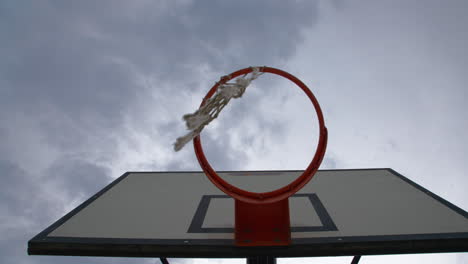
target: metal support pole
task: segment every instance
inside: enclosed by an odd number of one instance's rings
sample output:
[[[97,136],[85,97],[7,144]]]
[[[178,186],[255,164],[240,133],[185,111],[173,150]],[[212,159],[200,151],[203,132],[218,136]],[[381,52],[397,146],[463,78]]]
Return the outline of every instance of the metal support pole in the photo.
[[[255,257],[248,257],[247,260],[246,264],[276,264],[276,257],[268,256],[257,256]]]

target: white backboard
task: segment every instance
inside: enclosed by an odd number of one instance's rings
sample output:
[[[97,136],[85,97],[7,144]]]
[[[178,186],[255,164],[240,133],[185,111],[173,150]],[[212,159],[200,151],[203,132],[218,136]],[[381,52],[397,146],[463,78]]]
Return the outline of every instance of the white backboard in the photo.
[[[324,256],[468,251],[468,214],[464,211],[390,169],[355,169],[351,170],[320,170],[309,183],[295,195],[289,198],[291,221],[292,245],[285,247],[236,247],[233,240],[234,222],[234,200],[215,187],[202,172],[128,172],[38,235],[29,242],[29,254],[38,254],[100,256],[193,257],[242,257],[262,255],[271,255],[279,257],[306,256]],[[219,172],[223,177],[238,187],[266,191],[278,188],[278,184],[294,180],[302,171],[252,171],[248,172]]]

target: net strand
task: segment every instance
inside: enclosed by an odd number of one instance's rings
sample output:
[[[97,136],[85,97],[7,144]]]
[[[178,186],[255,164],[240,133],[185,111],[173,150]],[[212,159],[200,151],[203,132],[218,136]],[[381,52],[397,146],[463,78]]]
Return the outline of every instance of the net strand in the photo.
[[[209,124],[212,120],[216,119],[222,110],[229,102],[233,98],[240,98],[252,81],[256,79],[263,74],[258,67],[253,67],[252,72],[236,79],[234,83],[226,83],[219,85],[215,95],[207,100],[206,103],[193,113],[186,114],[182,117],[186,124],[186,128],[191,131],[185,135],[178,138],[174,144],[174,150],[177,151],[181,150],[187,143],[200,134],[204,127]],[[225,78],[226,77],[222,77],[221,81]]]

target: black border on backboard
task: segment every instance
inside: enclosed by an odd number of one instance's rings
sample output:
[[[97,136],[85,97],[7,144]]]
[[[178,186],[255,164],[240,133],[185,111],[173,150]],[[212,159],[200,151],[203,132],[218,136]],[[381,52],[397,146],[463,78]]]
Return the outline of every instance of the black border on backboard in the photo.
[[[234,228],[203,227],[203,225],[211,200],[216,199],[233,199],[227,195],[203,195],[199,204],[189,227],[186,233],[234,233]],[[301,197],[306,197],[310,202],[320,220],[323,225],[317,226],[291,226],[291,232],[313,232],[334,231],[338,230],[336,226],[328,213],[318,197],[316,193],[303,193],[299,194],[295,194],[290,198]]]
[[[193,239],[189,240],[173,239],[129,239],[95,238],[55,237],[47,236],[65,222],[132,173],[158,173],[156,172],[127,172],[30,240],[28,244],[28,254],[33,255],[99,256],[120,257],[173,257],[236,258],[256,256],[295,257],[320,256],[340,256],[363,255],[457,252],[468,252],[468,232],[425,234],[375,236],[365,236],[293,239],[292,245],[280,247],[235,247],[232,239]],[[362,169],[324,170],[325,171],[386,170],[443,204],[454,211],[468,219],[468,213],[391,169],[385,168],[381,169]]]

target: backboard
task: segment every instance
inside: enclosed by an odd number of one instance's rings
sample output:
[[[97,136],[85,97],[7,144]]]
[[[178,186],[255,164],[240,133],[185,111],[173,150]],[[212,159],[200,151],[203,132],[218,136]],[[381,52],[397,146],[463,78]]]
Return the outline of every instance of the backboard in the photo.
[[[234,224],[234,201],[214,186],[202,172],[128,172],[29,241],[28,254],[50,255],[148,257],[214,257],[219,258],[261,256],[292,257],[451,252],[468,252],[468,213],[413,182],[391,169],[352,169],[347,170],[320,170],[308,184],[297,193],[289,198],[292,242],[290,246],[270,247],[235,247],[233,238]],[[295,178],[303,171],[244,171],[240,172],[220,172],[219,174],[237,186],[269,190],[275,188],[278,182]]]

